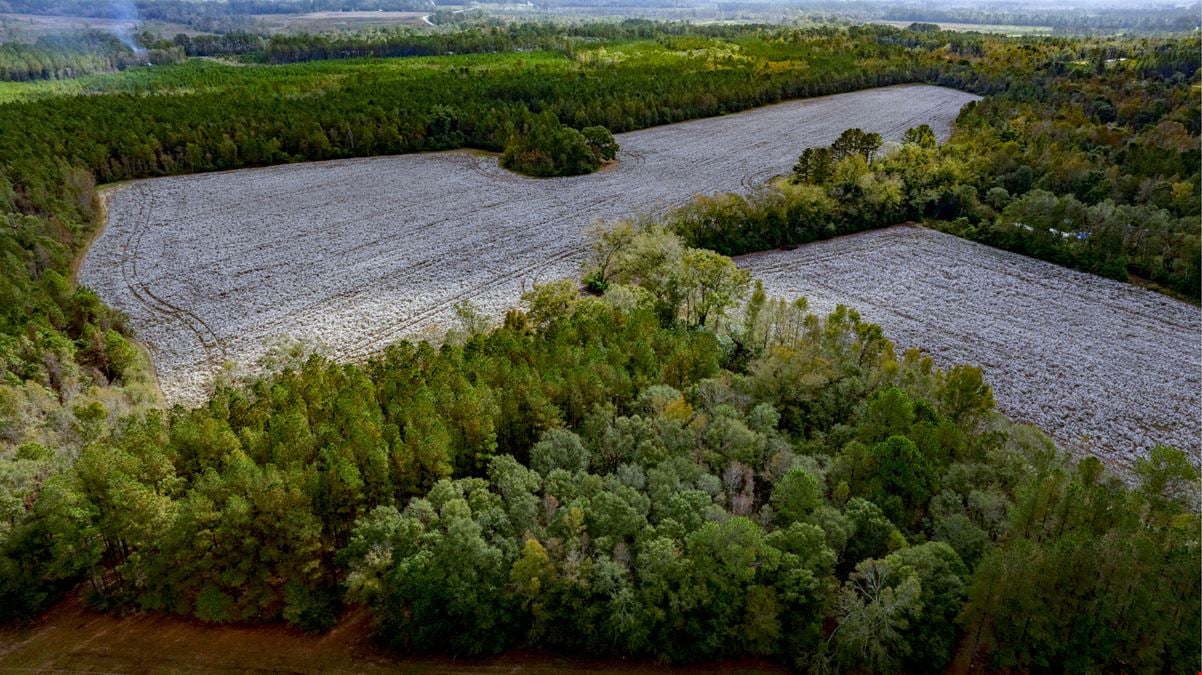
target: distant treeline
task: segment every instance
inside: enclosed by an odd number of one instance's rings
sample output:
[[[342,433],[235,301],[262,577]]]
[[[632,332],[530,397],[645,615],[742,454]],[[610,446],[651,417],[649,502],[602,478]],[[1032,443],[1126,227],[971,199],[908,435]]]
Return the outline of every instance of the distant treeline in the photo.
[[[567,56],[563,53],[525,52],[370,64],[336,61],[275,67],[232,67],[197,61],[177,67],[136,70],[88,86],[91,94],[4,105],[0,111],[0,214],[9,227],[0,228],[0,253],[4,261],[0,287],[0,418],[8,440],[36,436],[53,448],[79,442],[74,420],[96,413],[80,406],[94,402],[102,411],[121,409],[118,393],[139,376],[127,348],[123,324],[90,293],[69,283],[71,261],[96,226],[96,182],[313,160],[469,147],[501,152],[546,113],[566,129],[600,126],[618,132],[739,110],[787,99],[914,81],[941,81],[986,91],[997,86],[977,75],[969,62],[949,61],[931,44],[888,27],[776,31],[752,29],[732,40],[667,34],[658,41],[596,44]]]
[[[900,3],[866,0],[837,2],[819,0],[791,6],[769,3],[719,2],[719,11],[748,13],[789,11],[818,18],[859,21],[874,20],[1049,27],[1062,34],[1187,33],[1202,25],[1202,4],[1172,5],[1147,5],[1136,7],[1063,7],[1044,10],[1016,3],[998,2],[969,7],[955,7],[936,2]],[[324,11],[435,11],[438,5],[432,0],[205,0],[137,0],[132,3],[113,0],[0,0],[0,12],[147,20],[152,19],[187,25],[197,30],[220,32],[245,29],[252,15],[289,14]],[[617,11],[634,8],[679,8],[681,3],[669,0],[540,0],[535,6],[546,8],[610,8]]]
[[[0,79],[20,81],[38,79],[62,79],[118,69],[137,63],[178,63],[181,55],[211,57],[241,57],[248,61],[272,64],[372,57],[380,58],[531,51],[558,51],[568,56],[601,42],[666,39],[670,37],[689,37],[725,39],[772,33],[777,29],[761,25],[694,25],[682,22],[663,23],[634,19],[619,22],[589,22],[567,26],[536,22],[507,22],[483,19],[459,21],[455,31],[432,33],[403,28],[363,31],[351,34],[267,34],[238,30],[218,34],[178,35],[171,39],[161,39],[146,31],[132,37],[145,52],[138,54],[111,35],[98,32],[41,40],[34,46],[11,45],[14,56],[1,61]],[[95,63],[92,68],[48,66],[68,59]]]
[[[450,33],[425,34],[402,30],[373,34],[338,36],[309,35],[287,36],[272,36],[266,43],[263,51],[266,61],[273,63],[369,56],[379,57],[535,50],[561,51],[570,56],[576,47],[587,47],[599,41],[654,39],[669,36],[695,36],[707,38],[729,38],[769,30],[767,26],[696,26],[685,23],[658,23],[640,20],[627,20],[620,23],[592,22],[563,27],[537,22],[512,23],[489,21],[474,21],[462,25],[460,30]]]
[[[671,36],[695,36],[707,38],[731,38],[772,30],[770,26],[752,25],[730,26],[656,22],[634,19],[618,22],[589,22],[565,26],[536,22],[508,22],[474,18],[458,21],[454,32],[427,33],[404,28],[364,31],[352,34],[280,34],[268,36],[244,32],[221,35],[177,36],[170,44],[184,48],[187,54],[200,56],[243,55],[257,56],[259,61],[274,64],[345,58],[424,56],[540,50],[559,51],[571,56],[576,48],[585,48],[600,41],[649,40]]]
[[[723,37],[664,33],[652,39],[569,43],[563,49],[378,62],[329,61],[270,67],[233,67],[200,61],[100,78],[88,94],[0,105],[0,615],[24,618],[83,583],[100,606],[173,612],[213,622],[282,620],[315,631],[331,626],[346,602],[369,606],[382,639],[405,650],[480,654],[519,645],[675,660],[763,655],[812,672],[944,671],[955,654],[991,670],[1012,672],[1163,671],[1197,664],[1199,627],[1197,472],[1182,452],[1160,447],[1134,465],[1129,487],[1092,459],[1070,464],[1039,432],[999,418],[981,372],[971,366],[940,370],[917,350],[898,355],[876,327],[842,307],[825,319],[756,292],[722,251],[755,250],[920,216],[978,238],[993,230],[1062,250],[1185,288],[1197,282],[1199,40],[1032,40],[867,28],[773,29],[750,27]],[[223,386],[197,410],[149,411],[145,366],[121,315],[72,282],[73,261],[100,223],[96,182],[303,161],[465,147],[578,152],[588,126],[625,131],[808,96],[903,82],[941,83],[992,96],[965,111],[951,143],[935,147],[921,130],[892,152],[864,133],[836,147],[832,163],[811,162],[777,195],[705,200],[668,219],[685,240],[663,228],[617,227],[595,241],[589,279],[602,298],[582,298],[575,281],[539,287],[493,331],[470,330],[441,348],[400,343],[366,364],[337,364],[315,357],[246,387]],[[1080,245],[1048,230],[1092,233]]]

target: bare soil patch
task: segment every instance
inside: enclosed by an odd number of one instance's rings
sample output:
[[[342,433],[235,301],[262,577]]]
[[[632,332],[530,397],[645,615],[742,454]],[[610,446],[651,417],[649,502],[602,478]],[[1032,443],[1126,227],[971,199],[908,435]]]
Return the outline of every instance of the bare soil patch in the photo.
[[[791,102],[733,115],[676,124],[620,135],[619,163],[611,169],[591,175],[550,179],[529,179],[499,168],[496,157],[463,151],[303,164],[125,183],[107,196],[108,224],[91,248],[80,270],[80,280],[129,316],[139,338],[149,346],[168,402],[194,403],[202,400],[224,362],[255,363],[272,339],[284,336],[324,345],[332,357],[350,359],[366,356],[397,339],[445,329],[454,321],[454,304],[466,300],[494,315],[501,315],[533,284],[577,275],[583,257],[585,232],[592,222],[669,208],[701,192],[744,191],[775,175],[788,172],[803,147],[829,144],[846,128],[856,126],[898,139],[906,129],[927,122],[944,138],[961,106],[977,97],[958,91],[930,86],[899,86]]]
[[[0,629],[0,672],[143,673],[506,673],[520,672],[543,673],[580,672],[603,673],[768,673],[785,671],[769,662],[749,659],[674,669],[646,661],[588,659],[519,651],[488,659],[416,658],[381,650],[369,643],[370,619],[366,610],[350,611],[334,629],[323,635],[307,635],[280,625],[256,626],[219,626],[151,612],[122,618],[88,609],[73,597],[43,615],[29,627]]]
[[[901,347],[922,347],[941,364],[973,363],[982,366],[1001,410],[1016,420],[1035,424],[1069,447],[1094,454],[1114,468],[1129,469],[1136,458],[1156,444],[1168,444],[1188,451],[1196,465],[1202,448],[1202,365],[1199,361],[1202,309],[1143,288],[1083,273],[922,228],[902,226],[807,245],[791,251],[775,251],[742,256],[736,262],[762,280],[770,296],[807,297],[812,308],[823,313],[841,303],[858,310]]]

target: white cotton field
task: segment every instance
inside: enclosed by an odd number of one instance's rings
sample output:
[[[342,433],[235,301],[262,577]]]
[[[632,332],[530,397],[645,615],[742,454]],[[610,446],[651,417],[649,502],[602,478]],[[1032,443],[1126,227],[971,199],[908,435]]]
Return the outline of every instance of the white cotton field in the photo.
[[[619,135],[619,164],[593,175],[552,179],[528,179],[499,168],[496,157],[461,151],[315,163],[138,181],[108,192],[108,224],[84,260],[79,277],[107,303],[127,313],[139,339],[149,347],[168,402],[194,403],[202,399],[223,363],[252,364],[281,336],[321,345],[334,358],[359,358],[401,338],[453,327],[456,303],[465,300],[493,315],[503,314],[533,283],[578,275],[588,225],[637,213],[654,213],[703,192],[744,191],[772,176],[787,173],[804,147],[830,144],[845,128],[858,127],[898,140],[907,128],[927,122],[942,139],[962,106],[977,97],[951,89],[920,85],[882,88],[781,104],[732,115],[688,122]]]
[[[790,251],[774,251],[739,257],[737,263],[762,280],[769,295],[791,298],[807,296],[812,310],[824,314],[840,303],[858,310],[865,319],[877,323],[899,347],[920,347],[942,365],[969,363],[982,366],[1001,410],[1016,420],[1036,424],[1068,447],[1097,455],[1113,467],[1127,468],[1149,447],[1166,443],[1187,450],[1195,459],[1202,450],[1202,425],[1199,420],[1202,365],[1199,361],[1199,335],[1202,330],[1202,309],[1148,290],[1075,271],[922,228],[901,226],[812,244]]]

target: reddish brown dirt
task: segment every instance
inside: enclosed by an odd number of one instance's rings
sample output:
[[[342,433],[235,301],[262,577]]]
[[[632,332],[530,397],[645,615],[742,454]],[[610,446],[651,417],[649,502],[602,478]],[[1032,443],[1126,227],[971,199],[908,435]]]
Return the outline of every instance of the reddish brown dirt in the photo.
[[[410,658],[383,650],[369,643],[370,618],[365,610],[350,611],[334,629],[323,635],[309,635],[280,626],[216,626],[172,616],[150,613],[119,617],[89,609],[77,598],[67,599],[24,628],[0,628],[0,672],[143,673],[249,673],[262,672],[311,673],[422,673],[499,672],[546,673],[573,672],[671,673],[680,672],[766,673],[784,671],[773,663],[748,660],[675,669],[652,662],[566,658],[538,652],[517,651],[489,659]]]

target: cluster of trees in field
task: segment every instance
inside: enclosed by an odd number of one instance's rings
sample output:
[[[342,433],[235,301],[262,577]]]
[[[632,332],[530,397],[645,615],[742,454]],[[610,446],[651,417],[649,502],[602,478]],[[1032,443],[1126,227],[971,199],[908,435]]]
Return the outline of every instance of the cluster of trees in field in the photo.
[[[883,143],[881,135],[875,132],[866,132],[858,128],[846,129],[829,147],[814,147],[805,149],[792,169],[791,183],[820,184],[830,180],[838,163],[854,157],[862,158],[866,162],[871,162],[873,157],[880,149]],[[924,124],[919,127],[907,130],[905,142],[923,143],[933,147],[935,140],[934,133],[929,126]]]
[[[989,244],[1124,281],[1135,275],[1196,301],[1202,293],[1202,249],[1197,224],[1202,207],[1199,149],[1199,102],[1195,96],[1199,57],[1162,46],[1131,45],[1129,49],[1095,53],[1084,65],[1046,64],[1033,74],[1034,80],[965,107],[950,142],[938,147],[929,128],[910,129],[900,146],[882,154],[880,138],[852,129],[830,147],[804,150],[786,183],[744,198],[736,195],[702,196],[672,215],[672,223],[690,243],[732,255],[810,241],[911,220],[927,220],[948,231]]]
[[[526,127],[516,132],[507,142],[500,161],[502,166],[532,176],[543,177],[579,175],[596,171],[603,163],[615,159],[619,148],[612,134],[604,126],[591,126],[578,130],[565,126],[552,114],[546,112],[529,121]]]
[[[1061,672],[1125,666],[1157,671],[1196,659],[1199,633],[1198,518],[1189,499],[1196,472],[1181,452],[1160,447],[1135,467],[1136,487],[1127,487],[1093,459],[1068,463],[1038,430],[1011,424],[994,412],[991,391],[976,367],[937,368],[916,350],[898,355],[879,330],[843,307],[820,319],[799,303],[768,300],[727,257],[687,246],[664,229],[626,225],[597,237],[591,266],[608,280],[603,297],[582,297],[571,280],[535,288],[497,328],[463,335],[440,348],[401,342],[364,366],[337,364],[315,357],[244,387],[223,387],[199,409],[148,413],[91,436],[72,466],[30,483],[16,501],[37,494],[27,515],[10,507],[0,567],[0,607],[16,612],[46,600],[56,585],[86,578],[93,601],[103,606],[171,611],[212,622],[284,620],[312,631],[330,627],[346,602],[370,606],[380,639],[406,651],[482,655],[521,645],[603,655],[652,656],[677,662],[761,654],[813,672],[941,669],[957,654],[996,669]],[[33,443],[22,445],[13,464],[36,476],[52,453]]]
[[[772,30],[766,26],[695,25],[686,23],[661,23],[632,19],[619,22],[592,22],[562,25],[537,22],[509,22],[449,14],[439,19],[454,24],[454,31],[433,33],[405,28],[365,30],[353,33],[321,34],[307,33],[270,35],[245,31],[234,31],[219,35],[177,35],[173,40],[160,42],[148,41],[146,46],[182,46],[189,55],[216,56],[242,56],[253,61],[276,64],[350,58],[423,56],[522,51],[558,51],[572,57],[578,49],[586,49],[598,41],[659,40],[675,36],[690,36],[708,38],[732,38]]]

